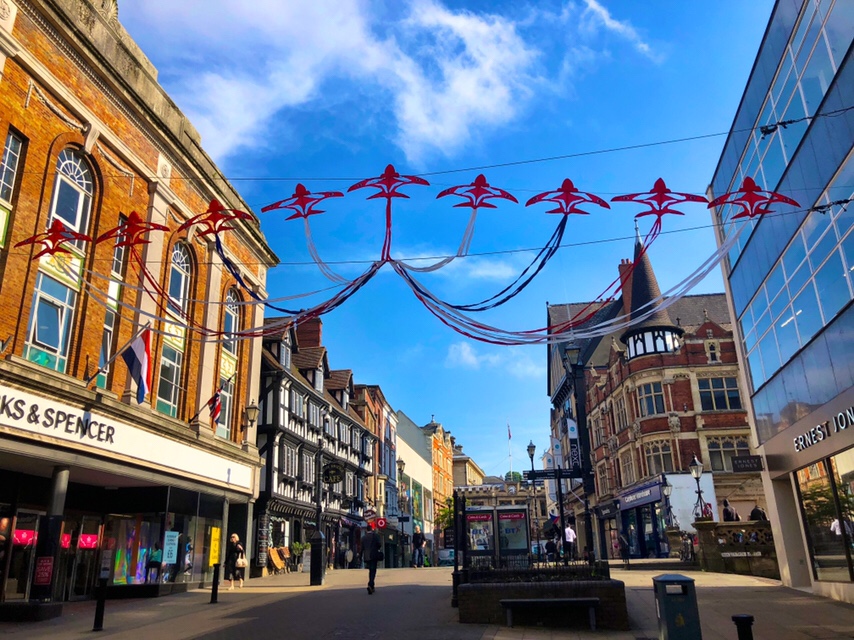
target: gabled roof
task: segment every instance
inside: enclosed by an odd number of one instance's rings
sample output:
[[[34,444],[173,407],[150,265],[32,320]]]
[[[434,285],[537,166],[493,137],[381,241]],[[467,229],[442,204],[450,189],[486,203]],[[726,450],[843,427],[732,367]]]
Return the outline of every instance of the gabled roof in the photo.
[[[337,390],[350,389],[352,380],[352,369],[345,369],[343,370],[334,370],[329,372],[329,375],[325,382],[325,387],[330,390]]]
[[[313,370],[319,368],[324,361],[326,354],[326,347],[304,347],[295,352],[292,357],[293,364],[300,370]]]

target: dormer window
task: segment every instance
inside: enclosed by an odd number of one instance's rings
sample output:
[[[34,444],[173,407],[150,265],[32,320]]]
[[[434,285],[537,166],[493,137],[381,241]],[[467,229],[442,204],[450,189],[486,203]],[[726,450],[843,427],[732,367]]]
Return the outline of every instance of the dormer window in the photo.
[[[323,371],[322,367],[317,369],[316,368],[314,379],[314,387],[316,391],[321,392],[323,391]]]
[[[290,370],[291,366],[291,349],[289,340],[285,339],[280,343],[279,350],[279,362],[285,370]]]
[[[349,403],[349,393],[347,389],[345,389],[342,393],[342,407],[346,410],[348,409]]]

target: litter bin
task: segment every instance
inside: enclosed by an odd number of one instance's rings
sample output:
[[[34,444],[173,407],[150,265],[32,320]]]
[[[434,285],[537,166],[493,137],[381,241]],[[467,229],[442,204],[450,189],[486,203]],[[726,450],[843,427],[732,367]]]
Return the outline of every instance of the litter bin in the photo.
[[[678,574],[664,574],[653,578],[657,616],[659,625],[659,640],[702,640],[694,579]]]

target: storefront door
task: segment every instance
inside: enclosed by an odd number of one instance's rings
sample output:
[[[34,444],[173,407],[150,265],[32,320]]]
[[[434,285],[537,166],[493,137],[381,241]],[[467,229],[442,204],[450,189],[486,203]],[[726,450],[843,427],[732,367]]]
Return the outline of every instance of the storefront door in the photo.
[[[13,525],[11,555],[8,566],[9,568],[5,586],[5,600],[28,600],[35,555],[36,541],[40,518],[40,514],[33,512],[19,511]]]
[[[97,561],[99,542],[101,530],[101,521],[99,517],[83,516],[81,519],[79,529],[72,535],[73,563],[66,596],[66,600],[78,600],[91,598],[97,579]]]

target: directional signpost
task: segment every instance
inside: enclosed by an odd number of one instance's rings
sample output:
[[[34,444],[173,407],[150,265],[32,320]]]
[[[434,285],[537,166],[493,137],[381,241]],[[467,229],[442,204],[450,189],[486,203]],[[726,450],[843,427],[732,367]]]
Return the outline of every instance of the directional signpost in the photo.
[[[576,478],[582,478],[581,469],[577,467],[570,469],[563,469],[559,466],[556,468],[550,469],[526,471],[524,476],[532,481],[539,479],[552,479],[556,480],[556,489],[559,511],[561,527],[560,535],[562,542],[562,547],[564,551],[563,558],[564,565],[568,564],[570,550],[567,548],[566,533],[565,535],[566,526],[564,510],[562,487],[561,479]]]

